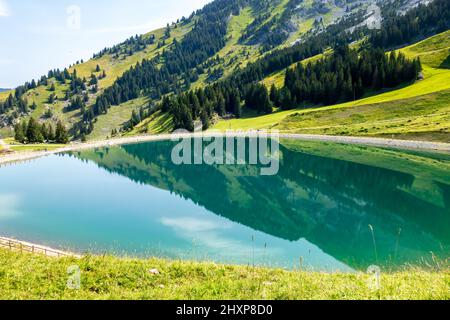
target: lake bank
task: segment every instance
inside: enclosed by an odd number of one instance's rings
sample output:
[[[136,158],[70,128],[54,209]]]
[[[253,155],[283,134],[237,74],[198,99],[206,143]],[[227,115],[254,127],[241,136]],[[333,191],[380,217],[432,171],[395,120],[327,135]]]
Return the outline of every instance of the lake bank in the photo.
[[[10,152],[0,155],[0,165],[12,162],[20,162],[49,155],[73,151],[80,151],[89,149],[130,144],[145,142],[161,141],[186,137],[207,137],[216,136],[218,132],[208,132],[200,134],[177,134],[149,135],[119,138],[81,143],[74,143],[65,147],[46,151],[36,151]],[[416,141],[366,137],[333,136],[319,135],[293,134],[280,134],[279,137],[283,139],[291,139],[307,141],[312,141],[336,143],[361,145],[411,150],[428,151],[450,153],[450,144],[438,142]],[[236,132],[232,135],[236,137],[248,136],[248,132]],[[6,144],[1,144],[6,148]]]
[[[52,257],[75,257],[79,258],[82,256],[68,251],[64,251],[46,246],[40,245],[41,244],[32,243],[15,239],[3,237],[0,236],[0,248],[8,249],[13,251],[33,253],[34,254],[41,254],[45,256]]]
[[[249,266],[234,266],[211,263],[172,261],[157,259],[144,259],[118,258],[110,256],[85,256],[80,259],[72,258],[54,258],[0,249],[0,281],[2,285],[0,299],[133,299],[160,300],[183,299],[194,300],[223,299],[312,300],[310,299],[357,300],[446,300],[450,299],[449,283],[450,275],[448,271],[424,271],[413,269],[395,273],[381,273],[379,288],[373,276],[365,273],[348,274],[344,273],[320,273],[277,269],[257,268]],[[76,290],[67,289],[68,276],[67,270],[74,267],[80,268],[80,288]]]

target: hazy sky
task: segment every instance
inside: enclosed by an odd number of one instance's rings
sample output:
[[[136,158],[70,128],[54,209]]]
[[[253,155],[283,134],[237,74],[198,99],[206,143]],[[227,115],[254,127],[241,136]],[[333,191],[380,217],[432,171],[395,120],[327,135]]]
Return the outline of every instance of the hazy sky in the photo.
[[[194,11],[212,0],[38,0],[0,0],[0,88],[11,88],[45,74],[51,69],[65,67],[81,59],[87,60],[95,53],[107,46],[111,46],[124,40],[132,35],[144,33],[165,26],[167,22],[171,22],[183,16],[188,16]]]

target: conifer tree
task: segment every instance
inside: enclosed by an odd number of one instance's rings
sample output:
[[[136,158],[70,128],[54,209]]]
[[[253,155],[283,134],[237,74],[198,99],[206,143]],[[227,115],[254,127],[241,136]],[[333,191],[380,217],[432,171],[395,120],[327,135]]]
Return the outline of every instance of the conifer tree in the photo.
[[[68,133],[67,133],[66,129],[61,121],[58,121],[57,124],[55,132],[55,142],[61,144],[67,144],[69,141]]]
[[[25,143],[26,139],[25,132],[24,133],[22,124],[18,123],[14,126],[15,137],[14,140],[21,143]]]
[[[27,128],[26,134],[28,143],[41,143],[45,140],[42,134],[41,127],[37,121],[32,117],[30,117]]]

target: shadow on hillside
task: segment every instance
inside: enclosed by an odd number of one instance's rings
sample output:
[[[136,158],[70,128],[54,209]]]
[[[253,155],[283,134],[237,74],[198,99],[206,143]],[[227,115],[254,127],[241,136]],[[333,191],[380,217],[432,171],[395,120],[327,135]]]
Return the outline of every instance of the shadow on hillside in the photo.
[[[157,119],[152,127],[152,133],[155,134],[160,134],[173,131],[172,118],[168,113],[166,113]]]
[[[450,69],[450,55],[448,55],[446,59],[443,61],[439,67],[441,68]]]

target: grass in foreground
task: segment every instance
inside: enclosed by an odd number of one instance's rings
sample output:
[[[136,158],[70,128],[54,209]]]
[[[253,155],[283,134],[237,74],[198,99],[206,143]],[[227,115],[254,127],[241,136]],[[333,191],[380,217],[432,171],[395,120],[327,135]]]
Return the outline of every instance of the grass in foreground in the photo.
[[[450,275],[448,271],[437,273],[414,270],[381,275],[381,289],[371,289],[371,276],[364,274],[340,274],[312,273],[297,271],[290,272],[277,269],[267,269],[238,266],[227,266],[210,263],[198,263],[150,259],[146,260],[118,258],[104,256],[100,257],[88,256],[78,260],[74,258],[58,259],[9,251],[0,248],[0,299],[435,299],[446,300],[450,299]],[[81,290],[71,290],[66,287],[68,277],[67,268],[76,264],[81,269]],[[152,275],[151,269],[159,269],[160,275]]]

